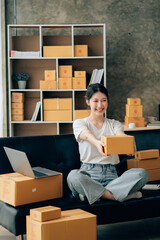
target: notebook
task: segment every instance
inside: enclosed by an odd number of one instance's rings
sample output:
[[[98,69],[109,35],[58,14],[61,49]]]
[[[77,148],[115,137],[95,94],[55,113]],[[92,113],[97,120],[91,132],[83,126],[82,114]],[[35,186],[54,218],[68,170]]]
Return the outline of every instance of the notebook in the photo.
[[[34,167],[32,168],[29,161],[27,156],[25,152],[10,148],[6,147],[4,147],[4,149],[11,165],[14,171],[22,174],[29,177],[34,178],[39,178],[53,176],[59,175],[60,173],[45,168],[39,167]]]

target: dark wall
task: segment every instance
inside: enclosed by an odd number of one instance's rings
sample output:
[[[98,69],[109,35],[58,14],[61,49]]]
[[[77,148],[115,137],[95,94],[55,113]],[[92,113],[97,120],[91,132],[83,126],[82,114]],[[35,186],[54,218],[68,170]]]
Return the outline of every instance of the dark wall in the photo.
[[[123,122],[125,114],[125,106],[127,97],[141,97],[144,108],[144,116],[158,116],[158,105],[160,102],[160,96],[159,92],[160,88],[160,7],[160,0],[83,0],[63,0],[59,1],[53,0],[16,0],[16,18],[14,18],[14,1],[6,0],[6,24],[13,24],[15,19],[18,24],[52,24],[87,23],[106,23],[106,42],[107,72],[107,85],[110,96],[110,104],[108,113],[108,117],[117,119]]]

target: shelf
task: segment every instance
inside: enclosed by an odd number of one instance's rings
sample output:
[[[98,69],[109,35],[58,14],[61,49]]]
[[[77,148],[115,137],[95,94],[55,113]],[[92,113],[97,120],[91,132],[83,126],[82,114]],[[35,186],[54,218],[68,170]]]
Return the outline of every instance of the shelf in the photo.
[[[148,130],[146,131],[151,130],[155,130],[158,129],[156,130],[160,129],[160,126],[153,126],[147,127],[143,127],[129,128],[125,126],[124,125],[124,129],[125,133],[127,131],[144,131]]]
[[[94,69],[104,69],[104,75],[102,82],[106,87],[106,39],[105,24],[51,24],[47,25],[39,24],[30,25],[24,24],[13,25],[13,24],[8,26],[8,81],[9,115],[9,128],[10,136],[23,136],[40,135],[63,134],[73,133],[73,127],[72,129],[75,114],[74,110],[83,110],[88,109],[85,100],[85,94],[87,89],[58,89],[58,79],[60,78],[59,69],[59,65],[72,65],[73,71],[86,71],[86,87],[88,86],[92,73]],[[67,119],[73,121],[43,121],[44,117],[44,112],[43,99],[47,98],[72,98],[72,118]],[[16,111],[12,110],[11,97],[13,92],[24,92],[24,102],[23,106],[24,110],[24,121],[14,121],[10,120],[19,118],[12,118],[12,112],[14,116]],[[65,55],[73,57],[43,57],[43,46],[71,46],[72,54]],[[40,80],[45,80],[45,70],[56,70],[57,89],[40,89]],[[18,89],[17,81],[12,81],[12,76],[21,72],[27,72],[30,76],[26,89]],[[85,57],[74,57],[75,45],[88,45],[88,57],[85,53]],[[14,57],[10,55],[11,50],[26,52],[39,52],[39,55],[31,55],[34,57]],[[38,101],[42,102],[41,103],[40,111],[38,115],[37,121],[31,121],[34,112]],[[58,120],[54,116],[50,119]],[[68,118],[58,118],[61,119],[66,119]]]

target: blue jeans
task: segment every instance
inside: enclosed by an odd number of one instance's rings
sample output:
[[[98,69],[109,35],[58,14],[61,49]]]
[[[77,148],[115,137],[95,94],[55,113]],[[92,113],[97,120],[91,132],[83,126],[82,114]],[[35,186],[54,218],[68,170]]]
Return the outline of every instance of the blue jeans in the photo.
[[[127,196],[132,193],[136,192],[142,188],[146,184],[148,180],[148,173],[143,169],[139,168],[135,168],[128,170],[118,177],[116,169],[114,165],[108,164],[104,165],[100,164],[95,164],[83,163],[80,169],[76,169],[71,171],[68,175],[67,179],[68,185],[72,193],[75,197],[79,194],[86,196],[90,204],[92,204],[98,200],[107,190],[111,192],[116,200],[121,202],[124,201]]]

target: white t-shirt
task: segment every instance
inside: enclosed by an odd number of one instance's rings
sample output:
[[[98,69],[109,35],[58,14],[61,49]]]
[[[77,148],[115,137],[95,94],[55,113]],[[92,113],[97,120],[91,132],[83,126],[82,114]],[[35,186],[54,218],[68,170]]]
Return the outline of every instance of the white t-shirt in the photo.
[[[122,130],[123,132],[123,127],[121,123],[120,122],[113,119],[107,119],[106,117],[103,125],[101,129],[97,129],[95,125],[90,121],[88,117],[87,118],[79,119],[74,121],[73,125],[73,129],[75,137],[79,145],[80,159],[83,163],[103,164],[114,164],[112,165],[119,163],[119,155],[102,156],[99,152],[97,148],[92,144],[87,141],[83,140],[79,140],[78,137],[81,132],[86,129],[90,130],[97,139],[100,140],[102,135],[103,136],[111,136],[116,135],[117,130]]]

